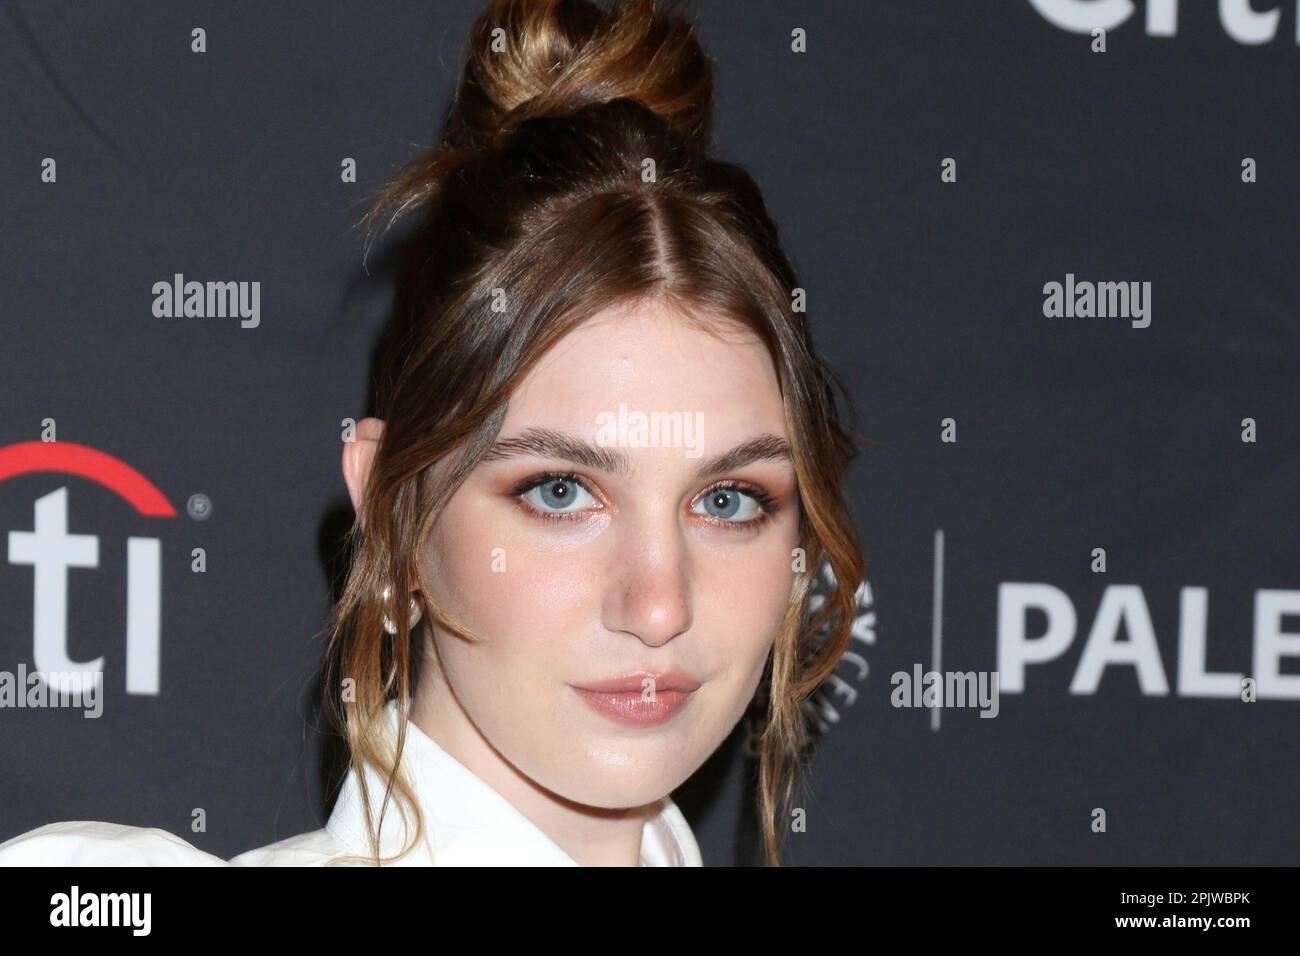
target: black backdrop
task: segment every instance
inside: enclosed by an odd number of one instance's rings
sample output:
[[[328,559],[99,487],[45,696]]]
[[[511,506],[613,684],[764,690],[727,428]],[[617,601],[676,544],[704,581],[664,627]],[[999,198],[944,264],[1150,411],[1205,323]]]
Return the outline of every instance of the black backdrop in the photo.
[[[812,774],[804,831],[792,836],[791,863],[1296,863],[1297,716],[1300,712],[1297,339],[1300,32],[1295,3],[1026,0],[992,2],[703,0],[695,5],[702,41],[717,63],[717,153],[747,166],[761,185],[806,289],[819,344],[851,387],[867,445],[849,484],[870,567],[853,653],[818,698],[827,729]],[[334,546],[351,513],[338,471],[341,419],[366,414],[368,358],[391,301],[391,272],[363,268],[358,220],[373,189],[436,137],[478,2],[78,3],[8,1],[0,9],[0,191],[4,230],[0,445],[0,669],[16,675],[64,633],[71,661],[103,660],[104,714],[0,707],[0,840],[55,819],[100,819],[168,829],[223,857],[323,824],[322,744],[312,714]],[[752,861],[743,729],[678,795],[711,866]],[[915,667],[1001,674],[998,714],[892,706],[893,677]],[[259,284],[258,319],[156,317],[153,285],[185,279]],[[162,494],[169,517],[81,475],[33,469],[76,467],[40,457],[51,427],[62,446],[82,444],[125,463]],[[1149,288],[1147,319],[1045,314],[1045,285],[1068,279]],[[62,618],[56,573],[39,602],[29,551],[38,502],[78,540]],[[192,52],[192,29],[205,30],[206,52]],[[206,572],[192,572],[193,548],[204,548]],[[1255,679],[1255,701],[1242,701],[1242,677]]]

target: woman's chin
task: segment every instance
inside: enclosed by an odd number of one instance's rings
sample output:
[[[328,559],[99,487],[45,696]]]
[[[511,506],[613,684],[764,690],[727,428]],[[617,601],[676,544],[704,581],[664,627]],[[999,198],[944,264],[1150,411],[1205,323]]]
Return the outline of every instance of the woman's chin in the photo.
[[[589,762],[582,770],[571,773],[561,786],[549,788],[555,793],[572,802],[599,809],[626,809],[644,806],[655,802],[669,794],[684,782],[685,776],[673,772],[674,768],[661,761],[641,761],[630,756],[627,760],[613,765],[592,766]]]

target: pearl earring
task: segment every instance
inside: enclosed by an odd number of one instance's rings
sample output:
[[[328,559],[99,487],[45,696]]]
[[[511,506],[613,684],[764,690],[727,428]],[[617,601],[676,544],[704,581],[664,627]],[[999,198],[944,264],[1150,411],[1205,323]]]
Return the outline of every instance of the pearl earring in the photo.
[[[410,617],[408,627],[413,629],[421,617],[421,609],[412,596],[409,600]],[[385,613],[383,617],[383,626],[385,631],[393,636],[397,633],[397,627],[390,617]],[[390,603],[392,589],[390,585],[385,585],[381,597],[383,603],[386,609]]]

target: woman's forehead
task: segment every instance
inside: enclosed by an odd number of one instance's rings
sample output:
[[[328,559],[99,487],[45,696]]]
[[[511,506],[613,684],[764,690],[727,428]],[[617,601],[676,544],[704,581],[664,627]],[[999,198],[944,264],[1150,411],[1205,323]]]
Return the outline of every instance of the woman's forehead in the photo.
[[[528,408],[537,405],[574,410],[587,419],[599,410],[616,408],[620,402],[647,407],[668,404],[678,408],[719,409],[738,400],[780,408],[780,393],[775,368],[763,343],[753,334],[718,337],[669,312],[656,310],[596,317],[573,330],[547,352],[527,374],[512,397],[512,405]]]

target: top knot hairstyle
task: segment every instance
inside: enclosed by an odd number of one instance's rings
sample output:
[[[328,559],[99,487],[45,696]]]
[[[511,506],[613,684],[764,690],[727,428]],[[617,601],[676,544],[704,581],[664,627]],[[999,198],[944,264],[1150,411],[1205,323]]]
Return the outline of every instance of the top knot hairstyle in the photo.
[[[712,102],[712,68],[685,20],[662,15],[646,2],[631,3],[613,17],[589,3],[532,2],[499,5],[476,24],[448,139],[449,145],[461,148],[498,148],[507,142],[521,123],[534,116],[560,115],[621,98],[635,99],[685,139],[703,143],[709,134]]]
[[[393,317],[377,356],[375,414],[387,422],[348,540],[349,574],[331,618],[323,684],[327,714],[347,740],[353,767],[373,766],[387,783],[379,821],[369,819],[372,858],[374,865],[404,856],[424,834],[423,821],[399,762],[408,724],[403,716],[394,750],[383,745],[383,707],[396,698],[404,716],[419,677],[422,630],[413,633],[401,609],[419,589],[430,621],[467,640],[478,640],[431,601],[418,556],[443,507],[496,438],[512,392],[548,349],[587,319],[610,307],[655,299],[714,335],[725,320],[759,337],[771,355],[780,385],[798,486],[802,562],[756,698],[764,708],[758,791],[766,860],[776,867],[795,785],[810,736],[806,700],[830,674],[848,645],[864,564],[840,482],[858,448],[840,421],[832,384],[848,395],[813,347],[805,314],[794,306],[798,284],[756,184],[742,167],[709,157],[712,69],[684,15],[646,0],[628,0],[606,8],[585,0],[495,0],[476,21],[441,145],[415,161],[382,192],[364,220],[368,238],[382,214],[415,219],[397,275]],[[394,793],[410,840],[396,857],[380,858],[379,828]],[[809,601],[810,585],[825,565],[834,587],[822,603]],[[396,637],[383,631],[384,611],[397,623]]]

